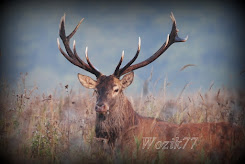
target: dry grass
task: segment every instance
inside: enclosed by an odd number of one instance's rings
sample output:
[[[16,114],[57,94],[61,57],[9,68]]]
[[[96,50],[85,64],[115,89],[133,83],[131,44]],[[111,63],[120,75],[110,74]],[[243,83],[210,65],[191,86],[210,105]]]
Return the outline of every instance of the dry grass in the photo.
[[[20,83],[17,90],[12,90],[8,85],[8,83],[2,80],[0,86],[1,91],[0,98],[0,107],[1,111],[0,124],[0,134],[1,154],[13,162],[19,163],[20,161],[24,162],[57,163],[72,163],[90,161],[91,163],[99,161],[103,161],[107,163],[124,162],[135,162],[138,157],[136,151],[133,156],[127,157],[123,156],[120,150],[116,150],[113,156],[109,155],[104,151],[98,147],[98,143],[94,138],[95,134],[94,130],[95,116],[94,107],[95,103],[95,99],[89,91],[82,89],[78,91],[74,91],[70,86],[65,86],[61,85],[54,90],[51,95],[39,94],[36,86],[28,90],[25,85],[25,80],[28,74],[21,74]],[[183,89],[177,98],[168,97],[167,86],[167,81],[165,78],[163,88],[157,95],[148,94],[146,97],[129,97],[136,111],[142,115],[159,118],[165,121],[180,124],[190,122],[194,123],[207,122],[217,122],[224,121],[239,125],[244,127],[245,123],[244,114],[245,100],[243,92],[237,92],[223,88],[216,90],[212,90],[213,82],[208,91],[204,92],[199,91],[189,94],[185,94],[184,91],[188,84]],[[155,157],[149,158],[147,162],[160,163],[164,159],[164,155],[159,156],[159,154]],[[135,146],[140,145],[138,138],[135,138]]]

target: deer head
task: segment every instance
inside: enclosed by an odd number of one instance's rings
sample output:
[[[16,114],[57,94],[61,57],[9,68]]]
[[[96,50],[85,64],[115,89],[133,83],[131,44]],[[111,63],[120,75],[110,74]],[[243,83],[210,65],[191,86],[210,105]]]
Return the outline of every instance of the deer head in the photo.
[[[178,30],[176,26],[176,21],[173,14],[172,12],[170,16],[173,22],[172,29],[170,33],[167,37],[166,42],[161,46],[159,50],[147,59],[143,61],[136,64],[132,65],[137,58],[139,54],[141,45],[141,41],[139,37],[138,47],[135,55],[124,67],[120,68],[122,62],[124,57],[124,50],[120,60],[113,74],[108,76],[104,75],[95,68],[90,61],[88,57],[88,49],[86,46],[85,54],[87,63],[84,62],[78,55],[76,51],[76,44],[74,39],[73,46],[73,51],[71,50],[70,45],[70,40],[77,30],[81,23],[82,23],[83,19],[82,19],[71,33],[70,35],[66,36],[65,29],[65,14],[61,19],[60,27],[59,29],[59,33],[61,40],[62,40],[67,53],[62,50],[60,46],[59,39],[57,38],[58,47],[60,51],[68,61],[77,66],[95,75],[96,76],[96,80],[82,74],[78,74],[78,78],[82,85],[87,88],[92,89],[96,92],[97,96],[97,100],[96,104],[95,111],[101,114],[104,114],[109,111],[117,102],[118,98],[123,95],[123,90],[129,86],[133,82],[134,75],[133,71],[137,69],[145,66],[149,64],[155,60],[169,48],[173,43],[178,42],[185,42],[188,38],[188,36],[184,39],[179,38],[177,34]],[[122,77],[122,79],[119,78]]]

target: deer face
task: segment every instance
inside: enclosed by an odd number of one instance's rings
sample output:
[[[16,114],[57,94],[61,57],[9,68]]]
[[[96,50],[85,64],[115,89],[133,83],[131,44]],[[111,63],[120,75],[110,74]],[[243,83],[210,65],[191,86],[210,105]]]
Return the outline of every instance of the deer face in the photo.
[[[123,90],[127,87],[132,83],[134,76],[134,74],[135,73],[131,72],[127,74],[120,80],[120,79],[113,75],[107,76],[103,75],[99,77],[96,81],[89,77],[84,75],[78,74],[78,78],[82,85],[87,88],[91,89],[95,89],[94,90],[97,96],[97,99],[95,109],[96,112],[103,114],[110,111],[115,104],[116,104],[119,99],[119,95],[123,94]]]
[[[97,81],[94,80],[87,76],[82,75],[78,73],[78,77],[83,86],[87,88],[94,89],[97,94],[97,101],[95,109],[98,112],[103,113],[109,110],[116,101],[120,98],[118,98],[122,91],[132,83],[134,75],[132,71],[143,67],[151,63],[164,53],[173,43],[178,42],[184,42],[188,39],[188,35],[185,39],[180,38],[177,34],[179,30],[177,28],[176,21],[174,16],[172,12],[170,16],[173,22],[171,32],[167,36],[166,42],[160,47],[158,51],[151,56],[145,60],[136,64],[133,64],[137,58],[139,54],[141,45],[141,40],[139,36],[138,48],[135,55],[124,67],[120,68],[124,57],[124,50],[120,60],[113,74],[109,76],[105,76],[94,67],[90,61],[88,57],[88,49],[87,46],[85,52],[87,64],[78,56],[76,49],[76,43],[74,39],[73,46],[73,50],[70,46],[70,40],[76,32],[81,23],[82,23],[83,19],[82,19],[71,33],[67,37],[65,30],[65,14],[61,19],[59,31],[59,35],[64,45],[66,52],[62,50],[60,45],[58,37],[57,40],[58,47],[62,55],[69,61],[76,66],[93,74],[97,77]],[[120,77],[124,75],[126,75],[121,79],[120,81]]]

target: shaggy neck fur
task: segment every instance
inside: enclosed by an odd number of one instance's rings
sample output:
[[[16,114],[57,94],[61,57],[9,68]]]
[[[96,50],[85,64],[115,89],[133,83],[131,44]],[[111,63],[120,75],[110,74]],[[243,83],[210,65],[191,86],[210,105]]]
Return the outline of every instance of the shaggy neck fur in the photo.
[[[110,106],[109,115],[105,114],[105,115],[97,113],[96,118],[96,127],[95,129],[97,138],[103,138],[108,139],[108,143],[113,145],[115,142],[128,128],[133,126],[137,124],[137,120],[138,116],[133,109],[131,104],[128,100],[124,95],[125,94],[121,93],[120,94],[113,106]]]

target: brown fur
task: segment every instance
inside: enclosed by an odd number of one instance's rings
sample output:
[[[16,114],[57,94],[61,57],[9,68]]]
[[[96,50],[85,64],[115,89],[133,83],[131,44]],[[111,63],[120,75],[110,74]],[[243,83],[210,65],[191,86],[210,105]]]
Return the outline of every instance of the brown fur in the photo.
[[[169,157],[174,154],[179,156],[187,162],[199,162],[197,160],[200,156],[201,151],[204,151],[207,158],[221,160],[234,158],[234,155],[239,157],[244,147],[244,129],[224,122],[216,123],[193,123],[178,125],[169,123],[156,119],[141,116],[134,111],[131,104],[127,98],[123,93],[123,88],[121,87],[120,80],[112,76],[105,76],[98,80],[96,88],[98,92],[97,103],[105,102],[109,104],[110,110],[109,114],[101,113],[96,113],[96,127],[95,129],[97,138],[102,138],[106,139],[111,147],[115,147],[117,142],[123,150],[130,150],[131,154],[136,148],[135,138],[140,139],[140,148],[143,152],[143,141],[144,137],[157,137],[153,144],[153,148],[145,150],[148,152],[152,152],[156,151],[155,145],[157,141],[171,141],[177,137],[182,141],[186,137],[197,137],[198,139],[196,145],[191,149],[193,141],[189,141],[190,143],[186,145],[185,149],[165,150],[169,153]],[[116,96],[112,96],[112,90],[115,85],[119,85],[120,91]],[[184,141],[180,144],[183,148]]]
[[[181,151],[184,157],[190,157],[189,161],[193,162],[192,157],[195,157],[196,151],[204,150],[211,157],[213,152],[220,154],[221,158],[226,157],[233,153],[237,154],[242,151],[238,148],[243,148],[244,144],[244,128],[233,126],[227,123],[212,123],[190,124],[177,125],[150,118],[143,117],[137,114],[133,109],[131,104],[123,93],[123,89],[127,87],[132,83],[134,75],[132,71],[145,66],[151,63],[164,53],[174,42],[185,42],[188,37],[182,39],[177,35],[178,31],[173,13],[171,13],[172,25],[172,29],[168,36],[166,41],[157,52],[147,59],[139,63],[132,65],[137,58],[139,53],[141,44],[139,38],[139,44],[136,54],[133,59],[128,62],[123,68],[120,68],[124,57],[123,53],[113,75],[105,76],[92,65],[87,55],[87,48],[85,52],[88,65],[78,57],[75,47],[75,41],[73,48],[74,54],[71,50],[69,43],[72,36],[73,36],[83,20],[83,18],[70,35],[66,36],[65,29],[65,16],[63,16],[61,20],[59,34],[64,44],[67,54],[62,50],[59,43],[59,39],[57,39],[58,47],[60,51],[71,63],[93,74],[97,77],[97,81],[94,80],[87,76],[78,74],[78,77],[82,85],[88,88],[93,89],[97,92],[97,101],[95,109],[97,113],[96,120],[96,127],[95,129],[97,138],[105,138],[112,147],[115,147],[115,143],[120,143],[124,149],[128,148],[132,151],[135,143],[134,141],[136,138],[142,141],[142,137],[156,137],[161,140],[166,141],[170,141],[174,138],[179,137],[181,140],[184,137],[198,137],[199,142],[196,146],[195,150],[191,149]],[[122,80],[118,79],[123,75],[125,75]],[[189,155],[188,152],[192,152]]]

